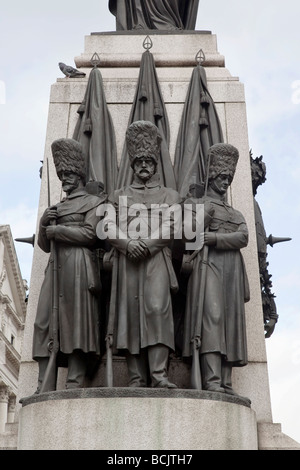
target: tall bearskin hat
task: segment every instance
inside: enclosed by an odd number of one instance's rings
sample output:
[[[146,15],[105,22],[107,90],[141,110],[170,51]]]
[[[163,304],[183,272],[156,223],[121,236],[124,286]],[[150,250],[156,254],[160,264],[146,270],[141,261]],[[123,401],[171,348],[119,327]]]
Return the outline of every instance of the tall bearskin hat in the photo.
[[[208,151],[209,170],[208,175],[208,179],[210,180],[214,179],[222,173],[228,171],[232,181],[234,177],[235,172],[239,157],[239,153],[237,148],[229,144],[221,143],[212,146]]]
[[[53,158],[57,174],[59,178],[64,171],[68,171],[76,174],[81,177],[84,183],[86,179],[86,168],[85,159],[83,154],[83,150],[81,144],[77,141],[73,139],[62,138],[57,140],[53,142],[51,147],[52,151]]]
[[[152,122],[148,121],[136,121],[129,126],[126,133],[127,151],[128,151],[131,167],[133,167],[134,161],[139,158],[152,158],[157,165],[160,155],[160,149],[162,138],[160,133],[157,127]]]

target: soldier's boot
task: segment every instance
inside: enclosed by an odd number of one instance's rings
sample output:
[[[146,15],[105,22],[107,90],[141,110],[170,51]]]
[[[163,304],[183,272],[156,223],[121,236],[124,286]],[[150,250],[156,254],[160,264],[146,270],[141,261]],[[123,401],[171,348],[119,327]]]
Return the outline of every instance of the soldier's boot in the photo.
[[[148,357],[150,373],[151,382],[151,386],[157,388],[177,388],[177,386],[169,381],[167,371],[169,359],[169,348],[164,345],[161,344],[157,345],[148,347]]]
[[[37,389],[35,392],[35,394],[39,394],[42,386],[43,381],[48,364],[49,360],[49,357],[44,357],[46,358],[39,358],[38,361],[39,372],[38,375],[38,384]]]
[[[147,357],[145,349],[140,351],[142,352],[138,355],[133,355],[128,353],[126,357],[128,371],[129,381],[128,387],[147,387],[148,379]]]
[[[86,374],[87,366],[87,359],[86,354],[78,350],[69,355],[68,362],[68,370],[66,382],[66,389],[72,389],[81,388],[84,386],[84,382]]]
[[[206,353],[201,355],[201,369],[202,375],[203,389],[205,390],[224,393],[225,391],[221,384],[222,358],[220,353]]]
[[[222,362],[222,386],[225,390],[225,393],[235,395],[237,395],[235,391],[233,390],[232,385],[232,365],[223,359]]]

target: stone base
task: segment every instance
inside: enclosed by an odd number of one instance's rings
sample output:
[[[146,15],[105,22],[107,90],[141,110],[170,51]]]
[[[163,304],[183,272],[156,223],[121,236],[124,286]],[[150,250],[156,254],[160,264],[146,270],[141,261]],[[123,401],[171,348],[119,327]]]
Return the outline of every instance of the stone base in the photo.
[[[282,432],[282,428],[281,424],[277,423],[258,423],[258,434],[259,450],[295,450],[300,450],[300,443],[299,443]]]
[[[86,389],[58,391],[29,397],[22,400],[22,409],[20,413],[18,445],[18,450],[229,450],[258,450],[256,413],[251,409],[249,400],[240,397],[202,391],[182,390],[111,388],[91,388]]]
[[[155,62],[157,67],[178,67],[195,66],[196,62],[195,56],[201,48],[205,51],[205,57],[204,66],[224,67],[225,63],[224,56],[218,53],[217,48],[216,36],[208,31],[199,31],[189,32],[182,35],[182,33],[161,34],[161,32],[149,31],[142,30],[124,34],[120,32],[94,33],[85,37],[85,48],[84,53],[74,59],[77,68],[90,68],[92,56],[96,52],[100,53],[101,67],[140,67],[141,53],[145,52],[143,45],[145,39],[149,34],[153,43],[151,53],[155,54]]]

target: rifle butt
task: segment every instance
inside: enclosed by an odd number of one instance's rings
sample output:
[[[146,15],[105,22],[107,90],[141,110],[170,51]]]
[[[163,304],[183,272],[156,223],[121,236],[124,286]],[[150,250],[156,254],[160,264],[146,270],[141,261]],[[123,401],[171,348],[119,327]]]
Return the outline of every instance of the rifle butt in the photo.
[[[57,353],[51,353],[47,367],[45,373],[40,391],[40,393],[44,393],[57,390],[56,389],[57,375],[57,366],[56,362],[57,358]]]
[[[112,349],[110,345],[107,346],[106,363],[106,386],[109,387],[113,387],[113,360]]]
[[[194,389],[198,390],[202,390],[202,385],[201,370],[200,365],[199,350],[194,344],[193,349],[192,363],[191,372],[191,388]]]

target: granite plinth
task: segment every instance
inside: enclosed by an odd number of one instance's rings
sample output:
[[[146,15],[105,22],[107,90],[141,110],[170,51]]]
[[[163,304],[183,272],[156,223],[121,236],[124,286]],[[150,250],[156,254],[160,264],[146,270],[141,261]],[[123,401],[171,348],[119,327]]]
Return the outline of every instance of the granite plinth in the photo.
[[[151,398],[167,398],[176,399],[180,398],[202,400],[208,400],[232,403],[248,407],[251,408],[251,402],[249,398],[236,395],[200,390],[173,389],[153,388],[109,387],[97,388],[84,388],[78,389],[60,390],[38,394],[23,398],[20,400],[23,407],[33,404],[49,401],[98,398]]]
[[[90,389],[62,390],[23,398],[20,415],[18,445],[19,450],[188,450],[257,450],[257,427],[256,416],[247,398],[211,392],[191,390],[183,390],[112,388],[91,388]]]
[[[95,52],[100,56],[100,61],[101,67],[121,66],[140,67],[141,54],[145,51],[143,44],[146,37],[149,36],[153,44],[151,50],[155,57],[155,62],[157,67],[165,66],[170,67],[177,66],[194,66],[196,63],[196,55],[201,48],[204,52],[205,58],[203,65],[208,66],[223,67],[225,62],[224,57],[218,53],[216,43],[216,36],[207,31],[186,31],[184,34],[180,33],[172,33],[158,34],[153,31],[144,30],[143,33],[135,31],[127,34],[117,32],[112,34],[105,33],[103,34],[95,33],[85,37],[85,52],[74,59],[77,68],[87,67],[91,67],[91,59]]]

